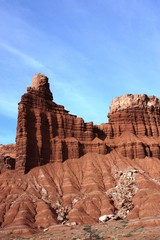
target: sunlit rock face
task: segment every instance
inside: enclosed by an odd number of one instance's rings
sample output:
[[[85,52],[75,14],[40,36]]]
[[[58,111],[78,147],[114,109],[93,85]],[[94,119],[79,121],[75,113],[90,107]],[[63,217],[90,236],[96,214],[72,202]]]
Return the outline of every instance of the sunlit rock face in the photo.
[[[145,94],[127,94],[122,96],[121,96],[113,99],[110,107],[110,112],[111,114],[118,111],[130,109],[134,108],[143,109],[150,109],[159,108],[160,104],[160,99],[154,96],[148,96]]]
[[[27,88],[27,92],[23,95],[19,104],[17,131],[16,143],[17,151],[17,159],[16,168],[25,172],[25,173],[34,167],[56,161],[63,161],[74,158],[78,158],[89,152],[93,152],[103,154],[109,153],[112,149],[116,149],[124,156],[132,159],[138,157],[143,158],[146,156],[154,156],[160,158],[159,139],[160,130],[159,126],[160,122],[160,100],[154,96],[150,97],[144,94],[135,95],[129,94],[113,99],[110,107],[110,111],[108,115],[109,119],[109,123],[94,126],[92,122],[85,123],[83,119],[69,113],[64,107],[53,102],[53,97],[49,87],[48,78],[44,75],[39,73],[34,76],[32,82],[32,86]]]
[[[19,104],[18,119],[16,143],[17,149],[17,168],[27,172],[33,167],[56,161],[64,161],[69,158],[78,158],[88,152],[95,152],[105,154],[109,151],[105,143],[100,140],[94,140],[95,136],[92,122],[85,123],[83,119],[69,113],[63,106],[59,105],[52,101],[53,97],[49,87],[48,78],[42,74],[38,74],[33,77],[32,86],[27,88],[27,93],[23,95]]]
[[[160,158],[160,150],[159,146],[160,138],[159,140],[160,132],[160,100],[154,96],[149,97],[144,94],[138,94],[134,95],[130,94],[126,94],[126,95],[113,99],[110,107],[110,111],[108,115],[109,120],[109,124],[102,124],[99,126],[97,126],[101,133],[105,137],[106,135],[105,141],[109,145],[111,149],[116,148],[122,155],[131,159],[138,158],[144,158],[148,156]]]
[[[160,134],[160,100],[154,96],[149,97],[145,94],[137,95],[133,95],[130,94],[114,99],[111,105],[110,110],[109,117],[109,121],[113,127],[114,137],[118,137],[120,138],[118,146],[119,150],[123,155],[128,157],[132,159],[135,158],[143,158],[147,156],[155,157],[160,158],[159,138]]]
[[[131,132],[136,135],[155,136],[159,136],[160,132],[159,124],[160,122],[160,99],[155,97],[155,96],[148,97],[147,95],[143,94],[139,94],[134,95],[130,94],[126,94],[126,95],[113,99],[112,103],[110,107],[109,120],[109,122],[115,126],[114,133],[117,137],[119,135],[126,130]]]
[[[32,82],[32,88],[36,90],[40,90],[38,89],[43,88],[41,89],[49,87],[48,84],[48,80],[47,76],[43,75],[45,74],[38,73],[40,74],[37,74],[33,77]]]

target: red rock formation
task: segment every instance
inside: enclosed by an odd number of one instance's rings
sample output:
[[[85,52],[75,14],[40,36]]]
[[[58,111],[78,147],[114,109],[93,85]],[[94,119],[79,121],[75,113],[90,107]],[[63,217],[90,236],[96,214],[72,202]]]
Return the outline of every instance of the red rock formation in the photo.
[[[19,107],[16,144],[17,148],[17,169],[27,172],[33,167],[56,161],[63,161],[67,159],[78,158],[89,152],[94,152],[102,154],[105,154],[116,148],[123,156],[133,159],[134,158],[143,158],[146,156],[152,156],[160,158],[159,136],[160,132],[160,100],[154,96],[150,97],[146,95],[133,95],[129,94],[114,99],[110,108],[109,119],[109,123],[103,124],[98,126],[91,123],[85,123],[83,119],[70,114],[64,107],[53,102],[53,97],[49,87],[48,78],[42,74],[38,74],[33,78],[32,87],[27,88],[27,93],[23,95]],[[149,138],[154,138],[154,140],[150,142]]]
[[[123,96],[115,98],[112,102],[108,116],[109,120],[109,124],[104,124],[97,126],[102,136],[109,138],[114,138],[120,136],[122,133],[127,131],[136,135],[137,136],[153,136],[157,137],[160,136],[160,126],[159,128],[160,120],[160,100],[154,96],[149,97],[145,94],[137,95],[128,94]]]
[[[136,135],[157,136],[155,137],[159,136],[160,132],[159,123],[160,125],[160,100],[154,96],[150,97],[144,94],[142,95],[133,95],[129,94],[121,97],[115,98],[112,103],[110,109],[109,117],[109,121],[113,126],[114,124],[114,137],[121,135],[122,132],[127,131],[131,132]]]
[[[160,158],[160,145],[159,147],[160,139],[160,100],[154,96],[150,97],[144,94],[138,95],[127,94],[121,97],[115,98],[112,102],[108,116],[109,118],[109,123],[96,126],[98,128],[97,132],[101,138],[105,139],[106,144],[112,149],[116,149],[124,156],[132,159],[137,158],[143,158],[147,156]]]
[[[1,173],[7,170],[8,169],[15,169],[16,159],[16,148],[15,144],[9,144],[5,145],[0,145],[0,173]]]
[[[151,217],[153,219],[159,215],[160,203],[160,182],[159,178],[160,168],[160,138],[159,134],[160,118],[160,103],[158,98],[145,95],[127,95],[114,99],[110,107],[109,122],[99,125],[93,125],[93,123],[85,123],[83,119],[70,114],[64,107],[55,103],[49,88],[48,77],[38,73],[33,79],[32,86],[27,88],[27,93],[23,95],[19,105],[16,146],[0,146],[0,165],[1,169],[0,180],[0,226],[6,234],[12,233],[18,235],[38,233],[49,227],[62,223],[68,225],[87,223],[93,224],[99,221],[100,216],[112,216],[113,219],[126,218],[130,219]],[[13,165],[12,158],[15,159],[15,147],[17,156],[15,171]]]
[[[32,87],[27,88],[27,93],[23,95],[19,106],[17,132],[16,144],[17,148],[17,168],[25,170],[26,173],[32,168],[36,166],[43,165],[49,162],[58,161],[63,161],[69,158],[78,158],[88,152],[107,153],[107,148],[104,142],[100,141],[92,141],[94,137],[93,126],[93,122],[85,123],[83,119],[70,114],[63,106],[59,105],[52,101],[53,98],[49,88],[48,78],[42,74],[38,74],[33,78]]]

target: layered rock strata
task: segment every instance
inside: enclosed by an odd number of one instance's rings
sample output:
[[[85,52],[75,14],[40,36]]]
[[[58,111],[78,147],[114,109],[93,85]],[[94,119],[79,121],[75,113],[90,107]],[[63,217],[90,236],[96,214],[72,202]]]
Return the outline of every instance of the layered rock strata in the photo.
[[[160,141],[159,137],[160,133],[160,100],[154,96],[150,97],[144,94],[140,95],[136,95],[128,94],[114,99],[111,105],[109,115],[108,113],[109,123],[99,125],[95,125],[91,122],[85,123],[83,119],[69,113],[64,107],[53,102],[53,97],[49,87],[48,78],[42,74],[38,74],[33,77],[32,86],[27,88],[27,93],[23,95],[19,104],[18,119],[16,143],[17,151],[17,159],[16,168],[25,172],[26,173],[34,167],[56,161],[64,161],[68,159],[78,158],[89,152],[93,152],[102,154],[106,154],[116,148],[123,156],[133,159],[135,158],[154,157],[160,158]]]
[[[134,160],[126,159],[115,151],[112,151],[111,153],[104,155],[93,153],[89,153],[78,159],[71,159],[64,162],[56,162],[47,164],[33,169],[26,175],[22,175],[13,170],[0,175],[0,190],[1,194],[0,199],[0,224],[1,228],[0,235],[3,229],[7,235],[11,233],[24,236],[27,232],[31,234],[41,232],[46,228],[52,227],[57,224],[85,224],[83,223],[93,224],[99,221],[100,216],[114,216],[115,219],[122,219],[127,217],[129,219],[152,217],[157,217],[160,213],[160,186],[159,173],[160,167],[158,159],[147,158],[145,162],[143,159]]]
[[[110,113],[108,114],[109,120],[109,121],[114,127],[113,131],[114,133],[114,137],[119,136],[120,136],[122,132],[126,131],[126,130],[136,135],[149,136],[156,136],[156,137],[160,135],[160,126],[159,128],[160,120],[160,99],[159,99],[154,96],[148,97],[147,95],[143,94],[131,95],[133,94],[128,94],[121,97],[115,98],[112,102],[110,109]]]
[[[160,99],[153,96],[149,97],[144,94],[131,95],[133,94],[126,94],[126,95],[113,99],[110,107],[110,111],[108,115],[109,123],[96,126],[98,130],[99,137],[102,137],[111,149],[116,149],[124,156],[133,159],[137,158],[154,157],[160,158]]]
[[[19,105],[18,119],[16,143],[17,149],[17,168],[28,172],[32,168],[36,166],[43,165],[49,162],[59,161],[63,161],[70,158],[78,158],[90,151],[104,154],[108,151],[105,143],[100,140],[94,139],[93,122],[85,123],[83,119],[71,114],[61,106],[52,101],[53,97],[49,87],[48,78],[42,74],[38,74],[33,78],[32,87],[27,87],[27,93],[23,95]]]

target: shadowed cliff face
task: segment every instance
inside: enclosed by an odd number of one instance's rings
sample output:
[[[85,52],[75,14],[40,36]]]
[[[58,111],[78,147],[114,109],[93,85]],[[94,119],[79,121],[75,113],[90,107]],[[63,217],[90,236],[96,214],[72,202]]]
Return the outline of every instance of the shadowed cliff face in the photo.
[[[109,123],[94,126],[92,122],[86,124],[83,119],[71,114],[62,106],[55,103],[49,88],[48,78],[42,74],[38,74],[33,78],[32,87],[28,87],[19,104],[16,145],[0,146],[0,165],[1,169],[0,182],[0,225],[6,233],[11,231],[16,234],[36,233],[47,227],[58,224],[66,224],[70,225],[88,223],[93,224],[99,221],[99,217],[104,216],[115,219],[131,219],[149,217],[153,218],[159,214],[160,204],[159,200],[160,194],[160,138],[159,134],[160,116],[160,108],[159,99],[153,96],[128,94],[114,99],[110,108]]]

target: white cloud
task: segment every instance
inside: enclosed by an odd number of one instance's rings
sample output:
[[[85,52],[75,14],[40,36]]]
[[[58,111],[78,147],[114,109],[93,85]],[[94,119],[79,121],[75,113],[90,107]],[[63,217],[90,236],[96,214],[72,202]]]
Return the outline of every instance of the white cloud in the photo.
[[[30,65],[35,68],[44,68],[45,66],[43,64],[32,57],[20,51],[19,49],[15,48],[12,46],[8,44],[1,42],[0,41],[0,46],[2,47],[9,52],[19,57],[28,65]]]

